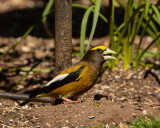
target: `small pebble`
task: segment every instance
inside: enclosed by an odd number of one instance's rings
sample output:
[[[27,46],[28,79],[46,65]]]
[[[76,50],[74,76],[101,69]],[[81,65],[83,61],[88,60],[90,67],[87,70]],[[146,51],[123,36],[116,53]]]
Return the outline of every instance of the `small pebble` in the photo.
[[[21,49],[22,51],[27,53],[30,52],[31,52],[31,48],[27,46],[22,46]]]
[[[89,119],[93,119],[94,117],[95,116],[90,116]]]
[[[143,110],[143,114],[146,115],[147,115],[147,114],[146,110]]]
[[[147,42],[152,42],[153,40],[153,38],[148,36],[146,38]]]
[[[136,113],[132,113],[133,116],[136,116]]]
[[[135,110],[138,110],[142,111],[142,109],[140,108],[135,108]]]

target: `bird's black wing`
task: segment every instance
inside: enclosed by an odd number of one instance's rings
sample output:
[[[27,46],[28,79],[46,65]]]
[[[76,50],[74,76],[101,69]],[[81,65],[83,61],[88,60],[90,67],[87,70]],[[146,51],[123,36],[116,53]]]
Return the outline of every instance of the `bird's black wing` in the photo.
[[[57,88],[69,83],[77,80],[79,77],[81,73],[85,66],[83,66],[81,67],[75,71],[70,73],[69,74],[69,75],[64,78],[65,79],[54,81],[56,82],[51,83],[43,88],[42,89],[44,93],[47,93],[55,89],[57,89]]]
[[[29,99],[28,99],[22,103],[20,103],[21,106],[25,105],[27,103],[31,100],[38,95],[42,93],[50,93],[48,92],[55,90],[53,89],[57,89],[57,88],[69,83],[74,81],[78,80],[79,77],[85,66],[82,66],[75,71],[70,73],[65,77],[63,77],[65,78],[61,80],[57,80],[53,82],[51,82],[46,86],[37,90],[37,91],[31,94],[30,93]]]

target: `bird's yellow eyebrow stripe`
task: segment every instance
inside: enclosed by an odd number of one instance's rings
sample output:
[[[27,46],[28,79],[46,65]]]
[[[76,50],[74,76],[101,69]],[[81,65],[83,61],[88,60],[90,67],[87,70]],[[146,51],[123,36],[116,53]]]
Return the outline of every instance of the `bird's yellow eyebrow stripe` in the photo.
[[[106,50],[106,47],[104,46],[99,46],[89,49],[91,50],[95,50],[99,49]]]

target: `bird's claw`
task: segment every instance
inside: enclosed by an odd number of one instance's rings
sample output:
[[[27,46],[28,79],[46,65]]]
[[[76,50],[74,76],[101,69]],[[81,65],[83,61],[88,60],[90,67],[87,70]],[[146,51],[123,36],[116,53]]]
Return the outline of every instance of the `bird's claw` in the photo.
[[[62,100],[64,100],[64,103],[71,104],[82,102],[81,100],[72,100],[65,97],[62,97]]]

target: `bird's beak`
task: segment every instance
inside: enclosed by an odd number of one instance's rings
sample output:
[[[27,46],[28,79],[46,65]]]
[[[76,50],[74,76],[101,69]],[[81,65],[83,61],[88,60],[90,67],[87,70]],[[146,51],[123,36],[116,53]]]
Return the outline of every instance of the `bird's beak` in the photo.
[[[114,57],[110,55],[115,54],[117,53],[113,51],[108,48],[103,52],[103,54],[104,60],[113,59],[117,59]]]

